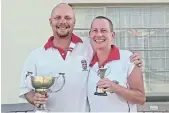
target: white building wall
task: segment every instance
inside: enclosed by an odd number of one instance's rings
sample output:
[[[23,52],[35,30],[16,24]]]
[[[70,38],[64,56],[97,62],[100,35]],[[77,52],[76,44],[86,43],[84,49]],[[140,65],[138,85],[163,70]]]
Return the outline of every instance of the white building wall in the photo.
[[[52,35],[51,29],[48,21],[51,11],[54,6],[60,2],[59,0],[2,0],[2,34],[2,65],[1,82],[2,80],[1,87],[1,104],[8,104],[22,102],[26,102],[18,98],[19,93],[20,73],[24,62],[31,50],[44,44],[50,35]],[[165,3],[169,2],[169,0],[69,0],[65,0],[65,2],[74,3],[129,3],[161,3]]]

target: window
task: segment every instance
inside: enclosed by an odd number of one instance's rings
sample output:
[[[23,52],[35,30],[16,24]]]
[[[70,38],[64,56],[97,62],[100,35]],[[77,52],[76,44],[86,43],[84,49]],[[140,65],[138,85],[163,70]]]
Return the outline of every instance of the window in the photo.
[[[90,25],[94,17],[101,15],[106,16],[110,19],[111,19],[114,25],[114,29],[116,33],[115,42],[115,43],[119,48],[124,49],[128,49],[134,51],[140,52],[143,58],[143,72],[145,84],[146,91],[149,92],[169,92],[169,88],[163,88],[165,85],[165,87],[169,87],[169,6],[162,5],[164,6],[137,7],[118,7],[118,8],[102,6],[98,7],[93,7],[95,6],[80,8],[76,7],[74,8],[76,16],[76,24],[74,32],[79,36],[88,37],[89,37],[89,33]]]

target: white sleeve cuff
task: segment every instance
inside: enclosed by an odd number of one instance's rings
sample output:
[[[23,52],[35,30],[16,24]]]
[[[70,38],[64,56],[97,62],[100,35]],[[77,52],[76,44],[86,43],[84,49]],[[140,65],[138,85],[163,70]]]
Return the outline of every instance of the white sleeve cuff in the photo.
[[[31,89],[27,88],[20,88],[20,92],[19,97],[23,99],[25,99],[24,93],[25,94],[29,92],[32,91]]]

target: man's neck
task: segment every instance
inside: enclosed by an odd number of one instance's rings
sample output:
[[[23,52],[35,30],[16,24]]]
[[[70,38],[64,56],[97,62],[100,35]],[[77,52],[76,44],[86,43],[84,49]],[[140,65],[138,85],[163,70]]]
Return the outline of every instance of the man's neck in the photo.
[[[98,60],[99,66],[102,66],[104,62],[108,59],[111,49],[112,48],[103,48],[105,49],[101,49],[97,51]]]
[[[54,36],[54,38],[53,43],[55,47],[58,47],[66,51],[67,51],[71,42],[71,36],[65,37],[66,38],[61,38],[57,36]]]

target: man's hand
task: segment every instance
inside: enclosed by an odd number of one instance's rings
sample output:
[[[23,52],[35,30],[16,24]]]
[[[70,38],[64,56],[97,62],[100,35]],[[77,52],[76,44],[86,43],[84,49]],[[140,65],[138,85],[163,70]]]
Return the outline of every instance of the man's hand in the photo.
[[[38,107],[42,104],[45,104],[46,103],[48,98],[45,94],[35,93],[34,97],[33,102],[36,107]]]
[[[133,63],[139,67],[142,67],[143,63],[142,65],[142,60],[140,54],[136,52],[133,52],[133,55],[131,56],[130,57],[131,62],[135,62]]]
[[[28,102],[36,106],[37,107],[38,107],[42,104],[45,104],[47,102],[48,98],[47,94],[44,94],[36,93],[32,91],[30,92],[29,92],[25,94],[25,98],[26,98]]]

